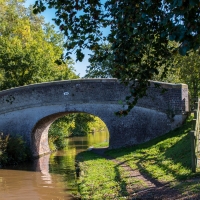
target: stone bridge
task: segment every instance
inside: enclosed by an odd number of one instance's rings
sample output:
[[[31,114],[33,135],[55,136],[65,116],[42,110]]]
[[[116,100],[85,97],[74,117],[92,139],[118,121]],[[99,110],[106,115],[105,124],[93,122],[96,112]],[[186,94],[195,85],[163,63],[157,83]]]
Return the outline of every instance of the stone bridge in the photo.
[[[185,117],[188,110],[188,89],[186,84],[174,84],[151,82],[147,92],[147,96],[143,97],[126,117],[121,117],[115,116],[114,112],[122,109],[122,105],[118,102],[122,99],[122,102],[129,93],[129,89],[122,85],[115,79],[79,79],[65,81],[51,82],[31,85],[5,90],[0,92],[0,131],[6,134],[18,134],[23,136],[30,146],[34,156],[42,155],[49,152],[48,137],[48,131],[51,124],[58,118],[70,113],[79,112],[88,113],[97,116],[103,120],[109,131],[109,149],[117,148],[144,142],[164,134],[169,131],[181,125]],[[160,84],[160,87],[155,87],[155,83]],[[164,87],[167,91],[161,94]]]

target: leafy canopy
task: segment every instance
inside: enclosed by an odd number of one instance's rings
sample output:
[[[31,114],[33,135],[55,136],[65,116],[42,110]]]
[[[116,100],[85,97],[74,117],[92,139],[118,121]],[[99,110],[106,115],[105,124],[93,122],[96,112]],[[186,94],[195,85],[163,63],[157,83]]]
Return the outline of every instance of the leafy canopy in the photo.
[[[174,55],[174,60],[173,58],[174,65],[171,69],[170,67],[170,72],[168,72],[167,77],[166,77],[163,79],[162,80],[160,76],[154,76],[155,80],[160,81],[164,81],[178,83],[186,83],[188,86],[190,94],[191,101],[193,101],[193,99],[196,103],[196,97],[200,95],[200,81],[199,83],[200,77],[200,53],[198,49],[197,51],[189,52],[187,56],[184,56],[184,57],[178,54],[176,55]],[[162,70],[162,66],[160,69]]]
[[[110,51],[111,45],[107,44],[102,44],[101,49],[99,49],[99,52],[103,51],[101,52],[103,53],[105,51],[109,52],[109,56],[107,56],[104,60],[100,61],[98,61],[98,54],[91,54],[89,59],[90,65],[91,66],[87,66],[85,78],[110,78],[114,77],[113,65],[112,60],[113,62],[113,56],[111,50]]]
[[[45,0],[39,0],[35,2],[34,11],[36,13],[44,11],[47,7],[56,9],[56,17],[54,20],[66,36],[65,46],[67,50],[67,58],[72,50],[76,52],[77,60],[81,61],[84,56],[82,50],[87,48],[93,51],[96,56],[97,62],[101,62],[112,54],[112,58],[113,68],[112,72],[114,77],[118,78],[122,83],[130,86],[130,96],[126,97],[126,103],[128,106],[123,110],[118,112],[119,115],[123,114],[126,115],[136,103],[138,99],[146,94],[146,90],[148,86],[148,80],[157,74],[160,66],[164,66],[163,77],[171,64],[170,59],[173,53],[178,51],[182,56],[186,55],[188,51],[199,49],[200,39],[199,33],[200,29],[199,11],[199,0],[106,0],[53,0],[49,1]],[[102,42],[107,42],[112,45],[110,51],[102,51],[101,46]],[[169,41],[178,41],[180,45],[176,48],[169,45]],[[107,36],[103,34],[105,29],[111,30]]]
[[[52,25],[48,24],[45,24],[43,18],[33,14],[32,8],[25,8],[23,4],[24,0],[2,0],[0,3],[0,74],[0,89],[5,89],[13,87],[36,83],[48,81],[75,78],[77,77],[72,66],[72,61],[68,61],[60,63],[60,58],[63,53],[63,34],[57,33]]]

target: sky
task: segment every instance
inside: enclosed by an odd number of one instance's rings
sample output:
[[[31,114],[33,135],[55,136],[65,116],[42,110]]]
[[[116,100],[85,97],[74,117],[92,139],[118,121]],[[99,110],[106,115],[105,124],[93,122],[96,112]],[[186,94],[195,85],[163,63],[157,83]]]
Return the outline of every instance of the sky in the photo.
[[[89,58],[88,54],[90,53],[89,50],[85,50],[84,53],[85,53],[85,57],[83,61],[81,62],[77,62],[75,61],[76,59],[75,55],[73,55],[71,56],[75,63],[74,66],[77,75],[79,74],[80,77],[83,77],[86,73],[86,68],[89,64],[88,59]],[[57,24],[56,26],[55,24],[52,20],[53,17],[54,19],[55,13],[54,15],[54,10],[50,9],[45,10],[41,15],[44,16],[46,22],[48,22],[55,25],[57,28]],[[26,0],[25,5],[27,8],[29,5],[33,5],[35,2],[35,0]]]

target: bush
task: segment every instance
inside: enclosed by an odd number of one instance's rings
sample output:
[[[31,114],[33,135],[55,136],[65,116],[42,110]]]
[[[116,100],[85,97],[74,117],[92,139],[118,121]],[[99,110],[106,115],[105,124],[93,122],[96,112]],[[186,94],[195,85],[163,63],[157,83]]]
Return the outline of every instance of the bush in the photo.
[[[8,159],[7,150],[6,152],[9,136],[8,134],[8,136],[4,136],[2,132],[0,135],[0,166],[4,163],[6,163]]]
[[[0,165],[15,165],[26,161],[31,159],[31,154],[30,150],[27,145],[25,141],[23,140],[22,136],[17,136],[19,135],[13,136],[8,136],[10,135],[5,136],[2,134],[1,133],[0,140]]]

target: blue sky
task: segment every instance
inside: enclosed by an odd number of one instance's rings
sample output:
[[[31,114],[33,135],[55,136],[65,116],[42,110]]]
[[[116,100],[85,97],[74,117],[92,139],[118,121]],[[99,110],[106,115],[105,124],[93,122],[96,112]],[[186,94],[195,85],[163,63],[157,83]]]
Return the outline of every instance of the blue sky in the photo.
[[[74,67],[76,71],[76,74],[79,74],[81,78],[82,77],[86,74],[85,69],[86,71],[86,66],[90,65],[89,64],[88,59],[89,50],[85,50],[84,53],[85,53],[85,57],[83,61],[81,62],[75,62],[76,58],[75,60],[75,55],[72,55],[72,57],[75,63]],[[54,21],[53,23],[52,18],[54,18],[55,14],[54,15],[54,10],[47,9],[47,10],[40,14],[43,16],[44,16],[46,22],[51,22],[49,23],[54,24]],[[25,5],[25,6],[29,7],[28,6],[32,4],[33,5],[35,1],[36,0],[26,0]]]

